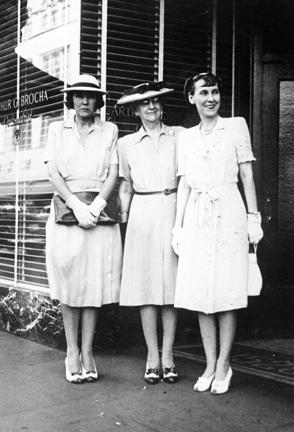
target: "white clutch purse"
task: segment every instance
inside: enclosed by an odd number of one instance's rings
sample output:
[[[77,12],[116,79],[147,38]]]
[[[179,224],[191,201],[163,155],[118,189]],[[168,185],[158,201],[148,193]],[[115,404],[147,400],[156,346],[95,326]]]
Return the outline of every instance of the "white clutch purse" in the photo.
[[[248,296],[256,296],[260,295],[261,290],[263,281],[262,282],[262,277],[260,269],[258,265],[256,252],[257,250],[257,245],[255,244],[250,244],[249,247],[248,260],[249,258],[248,275]]]

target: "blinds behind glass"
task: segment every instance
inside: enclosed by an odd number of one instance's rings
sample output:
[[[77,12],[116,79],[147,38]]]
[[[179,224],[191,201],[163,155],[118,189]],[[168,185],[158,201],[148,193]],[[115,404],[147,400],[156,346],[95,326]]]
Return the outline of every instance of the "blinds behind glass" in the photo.
[[[144,2],[140,0],[108,0],[107,44],[107,88],[109,94],[107,114],[109,116],[117,100],[124,89],[145,81],[153,81],[157,79],[158,75],[159,26],[159,0],[153,0],[148,2]],[[119,123],[120,134],[125,134],[135,131],[137,122],[129,109],[125,109],[121,107],[112,113],[112,119]]]
[[[176,0],[165,0],[164,48],[164,80],[172,84],[176,91],[167,98],[168,108],[169,108],[166,119],[169,124],[182,124],[189,126],[195,123],[195,107],[189,111],[183,97],[183,86],[186,78],[193,74],[205,71],[211,68],[211,50],[212,28],[212,0],[203,0],[180,2]]]
[[[227,116],[231,116],[232,100],[232,59],[233,51],[232,53],[233,45],[233,0],[219,0],[217,10],[217,39],[216,62],[216,71],[222,80],[222,92],[221,115]]]
[[[81,60],[80,65],[81,73],[85,73],[93,75],[101,82],[101,44],[102,22],[102,0],[82,0],[81,9],[81,31],[80,52]]]
[[[21,0],[20,16],[18,18],[18,2],[14,0],[2,0],[0,7],[0,60],[1,64],[0,83],[0,279],[19,287],[33,285],[47,288],[47,279],[45,265],[45,225],[48,215],[52,189],[48,181],[47,171],[43,162],[49,122],[62,119],[64,114],[62,89],[65,81],[69,81],[79,70],[78,54],[79,48],[79,16],[80,10],[79,1],[65,0]]]

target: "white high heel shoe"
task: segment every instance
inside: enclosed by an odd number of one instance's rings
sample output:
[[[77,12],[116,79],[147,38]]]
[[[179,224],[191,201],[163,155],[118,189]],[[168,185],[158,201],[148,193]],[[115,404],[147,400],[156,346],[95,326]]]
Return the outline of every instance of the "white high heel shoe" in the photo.
[[[214,381],[215,374],[213,373],[212,375],[208,377],[200,376],[196,382],[193,389],[195,390],[193,391],[203,392],[207,391],[210,389],[213,379]]]
[[[230,386],[233,373],[232,369],[233,368],[229,367],[227,374],[224,380],[215,380],[212,382],[211,389],[211,393],[215,395],[219,395],[228,392]]]
[[[71,383],[78,384],[82,384],[83,382],[83,378],[82,371],[75,372],[73,373],[69,370],[67,356],[65,359],[65,372],[66,380]]]
[[[82,372],[82,376],[84,381],[90,383],[94,382],[98,380],[98,374],[94,360],[93,358],[93,362],[94,366],[93,370],[87,371],[85,369],[83,364],[81,354],[80,356],[80,360]]]

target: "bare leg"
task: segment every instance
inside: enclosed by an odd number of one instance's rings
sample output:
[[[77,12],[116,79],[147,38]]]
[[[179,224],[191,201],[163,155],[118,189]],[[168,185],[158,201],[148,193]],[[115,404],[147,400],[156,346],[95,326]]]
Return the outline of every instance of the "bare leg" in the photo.
[[[93,356],[93,343],[96,326],[98,314],[98,308],[91,307],[82,308],[81,315],[82,343],[82,348],[81,352],[83,365],[86,371],[94,371]]]
[[[155,368],[159,366],[159,353],[158,349],[157,326],[157,307],[149,305],[140,307],[140,311],[143,330],[144,336],[148,351],[147,359],[149,368]]]
[[[216,376],[216,380],[224,380],[228,371],[230,364],[230,355],[236,332],[237,320],[237,313],[233,310],[219,313],[219,321],[220,343],[220,351],[219,356],[217,361]]]
[[[210,377],[214,373],[216,368],[217,354],[217,328],[214,314],[209,314],[209,315],[199,312],[198,317],[202,341],[206,357],[206,368],[203,374],[204,377]]]
[[[177,312],[173,306],[162,306],[161,310],[162,316],[163,333],[162,354],[162,365],[169,368],[174,366],[173,355],[173,347],[175,336],[177,320]]]
[[[72,307],[65,304],[61,304],[61,308],[63,319],[66,339],[67,347],[67,360],[69,369],[72,373],[80,371],[79,351],[78,342],[78,331],[80,315],[80,308]]]

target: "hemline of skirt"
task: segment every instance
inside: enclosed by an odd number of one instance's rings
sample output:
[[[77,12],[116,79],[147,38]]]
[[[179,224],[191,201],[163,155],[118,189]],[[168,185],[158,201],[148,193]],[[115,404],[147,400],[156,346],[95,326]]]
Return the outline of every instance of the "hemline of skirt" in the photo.
[[[206,309],[202,308],[193,308],[192,306],[188,306],[184,305],[176,304],[173,306],[176,308],[188,310],[195,312],[198,312],[206,314],[206,315],[219,313],[224,312],[234,311],[235,310],[244,309],[248,307],[248,303],[240,305],[236,305],[233,307],[223,308],[211,310]]]

